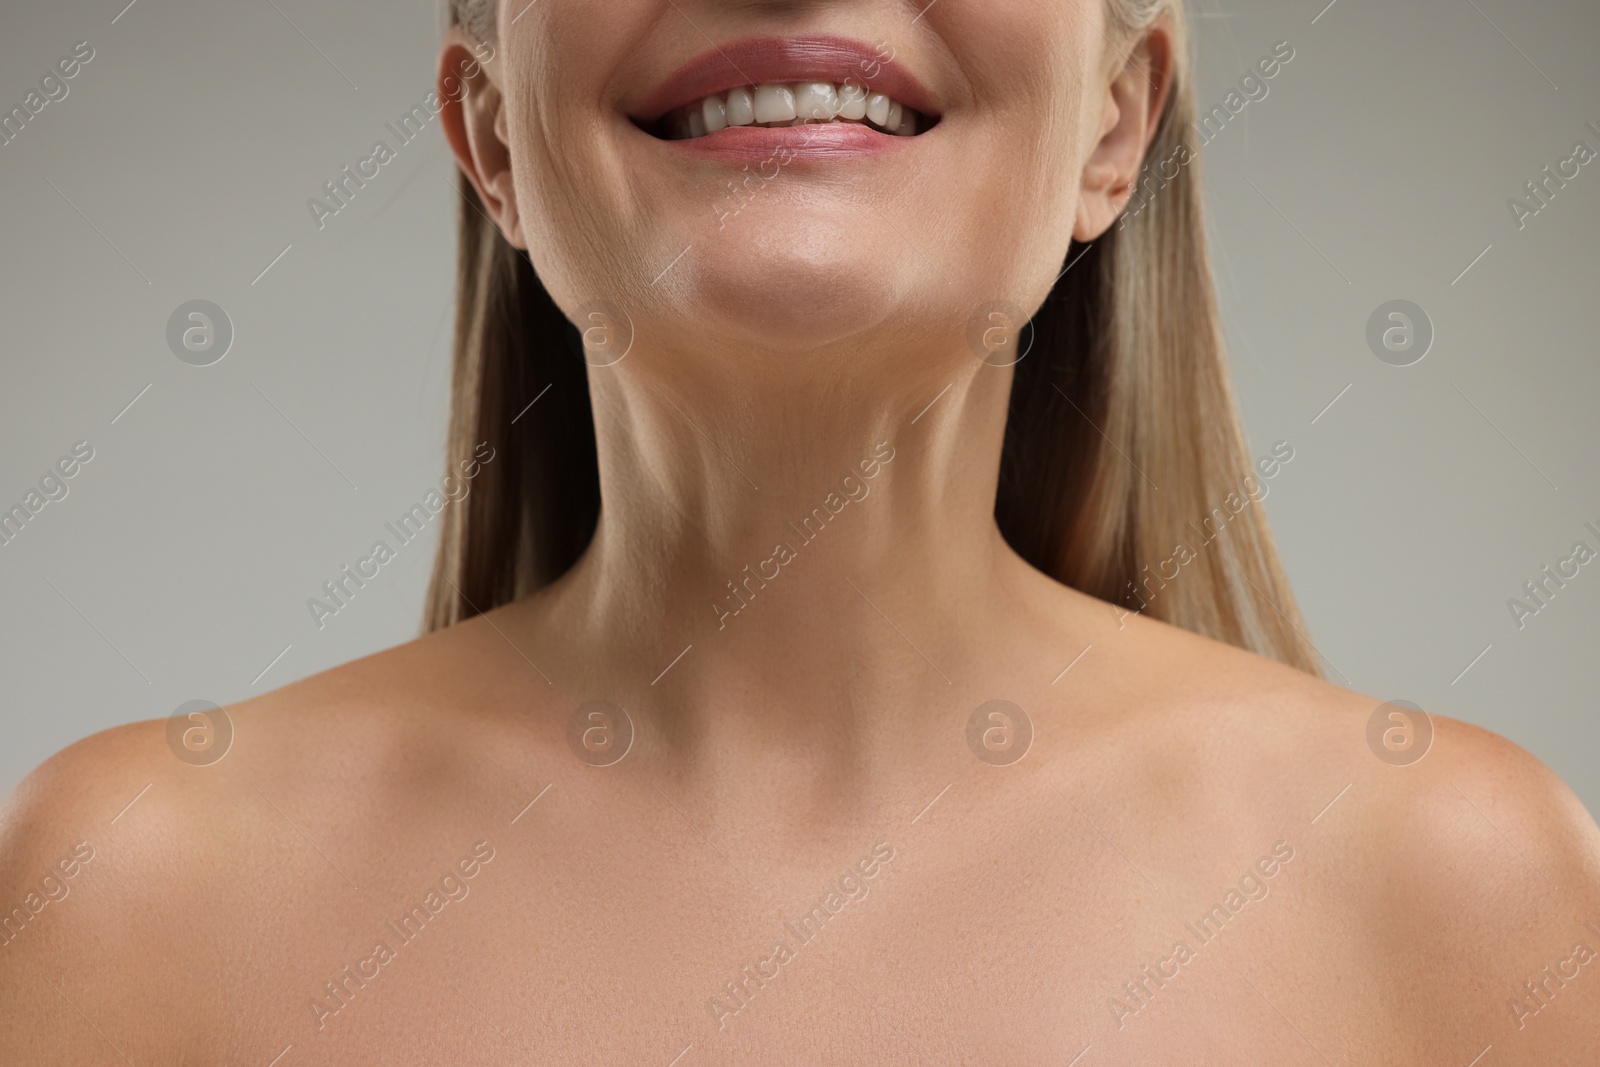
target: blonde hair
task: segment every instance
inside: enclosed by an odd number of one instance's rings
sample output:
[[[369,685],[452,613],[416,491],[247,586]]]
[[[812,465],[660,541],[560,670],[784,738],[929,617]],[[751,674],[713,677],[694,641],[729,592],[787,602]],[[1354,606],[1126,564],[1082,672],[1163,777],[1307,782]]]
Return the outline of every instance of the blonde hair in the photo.
[[[1185,158],[1170,178],[1160,165],[1140,180],[1141,205],[1096,241],[1069,249],[1068,268],[1033,319],[1033,350],[1016,367],[1002,457],[996,519],[1005,538],[1034,567],[1081,591],[1315,674],[1320,673],[1270,536],[1264,512],[1239,494],[1257,473],[1246,451],[1228,382],[1219,316],[1205,243],[1198,152],[1187,140],[1196,111],[1182,0],[1106,0],[1112,38],[1131,43],[1164,17],[1174,44],[1170,89],[1146,162]],[[445,524],[425,610],[424,629],[436,630],[536,590],[564,573],[587,546],[599,514],[599,492],[592,414],[576,331],[549,299],[525,255],[512,248],[488,220],[470,185],[463,180],[449,466],[456,470],[482,440],[504,445]],[[495,37],[495,0],[448,0],[448,20],[485,42]],[[551,395],[538,417],[510,432],[511,421],[549,382]],[[1159,573],[1181,545],[1189,547],[1176,577]],[[1213,530],[1196,552],[1193,533],[1207,523]]]

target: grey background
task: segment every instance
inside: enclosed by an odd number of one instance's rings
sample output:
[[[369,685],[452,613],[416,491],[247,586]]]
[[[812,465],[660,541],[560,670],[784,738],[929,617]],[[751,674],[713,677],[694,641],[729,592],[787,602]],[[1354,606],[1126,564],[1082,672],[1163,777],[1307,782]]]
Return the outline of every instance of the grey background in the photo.
[[[81,438],[96,456],[0,556],[0,791],[70,741],[116,723],[167,715],[188,700],[236,701],[414,636],[433,542],[412,544],[319,633],[304,603],[440,480],[448,379],[456,181],[436,121],[319,232],[305,203],[430,90],[438,22],[434,3],[150,0],[11,5],[0,40],[0,104],[9,109],[80,39],[97,55],[0,155],[0,338],[0,505],[9,506]],[[1238,393],[1254,455],[1285,438],[1296,450],[1265,504],[1315,643],[1350,687],[1482,724],[1532,750],[1600,811],[1600,728],[1593,713],[1600,672],[1600,563],[1587,567],[1519,632],[1505,601],[1600,525],[1593,317],[1600,227],[1600,161],[1591,164],[1520,232],[1505,202],[1580,139],[1600,149],[1585,121],[1600,123],[1600,8],[1577,0],[1528,6],[1504,0],[1247,2],[1193,6],[1205,109],[1284,39],[1296,56],[1204,151],[1216,262]],[[1410,368],[1380,363],[1364,341],[1369,314],[1396,297],[1422,305],[1437,330],[1431,353]],[[192,298],[221,304],[236,330],[231,353],[205,369],[182,364],[165,345],[167,317]]]

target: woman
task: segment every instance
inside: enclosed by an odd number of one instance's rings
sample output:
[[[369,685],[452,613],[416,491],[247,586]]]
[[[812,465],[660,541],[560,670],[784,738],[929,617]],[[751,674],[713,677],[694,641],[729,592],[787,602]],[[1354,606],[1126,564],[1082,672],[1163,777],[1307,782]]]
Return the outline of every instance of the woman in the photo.
[[[1293,457],[1292,442],[1248,455],[1231,412],[1202,242],[1182,9],[1170,0],[902,3],[459,1],[440,54],[439,95],[464,194],[451,472],[455,486],[421,639],[219,713],[120,728],[76,744],[36,771],[5,809],[0,907],[16,905],[0,954],[0,1061],[8,1063],[509,1063],[702,1064],[1593,1063],[1600,1039],[1600,834],[1573,796],[1530,756],[1486,732],[1324,684],[1275,559],[1259,501]]]

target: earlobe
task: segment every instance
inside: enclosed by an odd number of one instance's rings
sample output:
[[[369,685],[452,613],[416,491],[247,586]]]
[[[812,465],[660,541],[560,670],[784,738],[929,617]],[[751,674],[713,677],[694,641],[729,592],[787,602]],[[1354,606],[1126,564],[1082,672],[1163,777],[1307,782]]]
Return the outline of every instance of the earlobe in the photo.
[[[526,250],[517,204],[504,99],[499,85],[480,61],[478,50],[483,47],[458,28],[451,28],[442,44],[438,73],[441,89],[449,82],[457,90],[440,94],[445,102],[442,118],[447,141],[463,176],[475,187],[485,212],[512,246]]]

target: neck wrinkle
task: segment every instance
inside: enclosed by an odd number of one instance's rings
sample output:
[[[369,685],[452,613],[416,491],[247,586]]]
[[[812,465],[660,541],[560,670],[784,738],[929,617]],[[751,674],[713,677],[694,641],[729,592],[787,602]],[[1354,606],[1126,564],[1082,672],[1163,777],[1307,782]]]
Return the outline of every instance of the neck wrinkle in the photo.
[[[650,701],[717,701],[717,691],[736,689],[753,702],[840,707],[949,690],[964,654],[962,635],[983,619],[1021,563],[1001,539],[992,514],[1011,378],[964,356],[932,362],[933,374],[812,377],[787,373],[780,382],[753,384],[737,377],[668,383],[643,359],[636,374],[592,381],[603,501],[596,537],[574,570],[559,583],[560,612],[586,648],[600,648]]]

